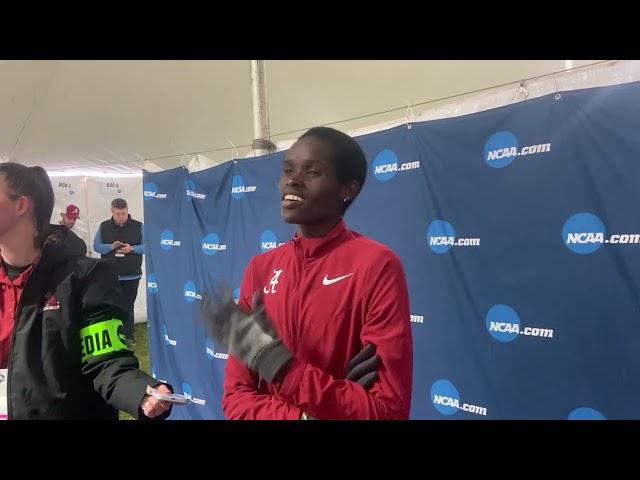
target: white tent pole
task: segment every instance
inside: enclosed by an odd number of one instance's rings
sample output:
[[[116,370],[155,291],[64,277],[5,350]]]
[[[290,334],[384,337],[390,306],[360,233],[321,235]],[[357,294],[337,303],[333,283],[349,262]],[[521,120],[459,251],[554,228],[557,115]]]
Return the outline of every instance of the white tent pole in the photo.
[[[83,187],[84,191],[84,197],[85,219],[87,226],[87,238],[85,238],[86,243],[87,247],[87,252],[88,256],[93,257],[93,238],[91,234],[91,222],[92,218],[89,211],[89,200],[88,198],[89,194],[88,177],[84,176],[80,181]]]
[[[264,60],[251,60],[251,82],[253,115],[253,121],[254,139],[251,145],[255,151],[256,156],[271,153],[276,150],[276,146],[269,140],[270,134],[269,125],[269,121],[267,113],[267,104],[264,69]]]

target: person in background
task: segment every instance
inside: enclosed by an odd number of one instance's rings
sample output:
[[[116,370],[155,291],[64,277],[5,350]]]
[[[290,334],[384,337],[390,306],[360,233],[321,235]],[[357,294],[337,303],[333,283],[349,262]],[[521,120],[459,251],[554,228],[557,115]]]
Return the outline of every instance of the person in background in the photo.
[[[139,282],[142,275],[142,263],[145,250],[144,228],[142,222],[132,219],[128,211],[127,202],[121,198],[116,198],[111,203],[112,218],[102,222],[96,232],[93,244],[94,251],[100,253],[102,258],[115,267],[124,296],[124,300],[127,307],[128,317],[125,323],[125,334],[130,348],[135,347],[134,312],[135,301],[137,296]]]
[[[78,239],[84,245],[85,255],[87,250],[86,243],[72,230],[76,222],[79,218],[79,208],[73,204],[69,204],[67,207],[65,212],[60,212],[61,218],[59,224],[65,226],[69,231],[69,235],[75,235]]]
[[[0,419],[118,419],[118,410],[124,410],[137,419],[165,418],[170,414],[171,404],[146,394],[149,385],[165,394],[171,392],[171,386],[159,382],[139,369],[138,359],[127,348],[123,331],[123,320],[127,314],[117,276],[107,261],[85,257],[86,247],[67,227],[49,224],[54,207],[54,193],[47,172],[40,167],[29,167],[16,163],[0,163],[0,378],[4,378],[0,391]]]
[[[72,229],[79,218],[80,211],[78,207],[74,204],[70,204],[66,207],[66,211],[60,213],[61,216],[60,225],[63,225],[69,229]]]

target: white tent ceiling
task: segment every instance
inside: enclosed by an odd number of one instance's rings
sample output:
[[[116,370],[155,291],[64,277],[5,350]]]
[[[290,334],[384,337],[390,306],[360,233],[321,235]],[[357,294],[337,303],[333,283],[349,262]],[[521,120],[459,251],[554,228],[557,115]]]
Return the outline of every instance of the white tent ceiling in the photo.
[[[0,61],[0,157],[31,165],[40,164],[49,170],[90,169],[112,174],[137,171],[144,165],[141,159],[153,159],[145,168],[164,169],[180,165],[181,153],[200,152],[217,163],[231,159],[230,141],[239,146],[249,144],[253,140],[249,61]],[[300,133],[277,134],[361,116],[416,103],[428,101],[563,70],[567,64],[563,60],[537,61],[268,61],[266,65],[268,107],[273,141],[293,139]],[[401,117],[405,114],[402,110],[337,124],[337,128],[351,130]],[[573,61],[573,67],[591,64],[593,61]],[[239,148],[240,157],[249,153],[250,147]]]

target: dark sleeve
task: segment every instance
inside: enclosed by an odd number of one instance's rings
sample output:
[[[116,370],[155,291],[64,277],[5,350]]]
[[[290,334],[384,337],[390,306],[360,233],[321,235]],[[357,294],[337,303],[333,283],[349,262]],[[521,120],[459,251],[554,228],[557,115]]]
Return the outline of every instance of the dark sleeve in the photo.
[[[87,251],[87,246],[84,240],[77,235],[76,233],[69,229],[67,233],[68,237],[67,241],[71,244],[74,251],[86,257]]]
[[[123,296],[114,270],[107,262],[98,261],[91,267],[85,277],[81,279],[81,314],[79,331],[82,345],[82,373],[90,379],[95,389],[111,407],[125,411],[135,418],[146,419],[139,406],[146,393],[146,385],[157,386],[159,382],[139,369],[139,362],[133,353],[127,349],[123,325],[127,310],[122,304]],[[155,418],[162,419],[170,415],[170,410]]]

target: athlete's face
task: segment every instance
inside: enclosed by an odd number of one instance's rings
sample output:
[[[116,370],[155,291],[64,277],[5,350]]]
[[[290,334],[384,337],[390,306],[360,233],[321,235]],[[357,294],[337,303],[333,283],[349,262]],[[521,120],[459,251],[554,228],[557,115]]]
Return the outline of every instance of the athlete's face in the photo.
[[[302,139],[295,143],[289,150],[283,164],[283,170],[279,185],[282,218],[288,223],[313,227],[337,223],[342,214],[343,202],[349,195],[348,187],[339,185],[334,165],[331,159],[333,153],[330,144],[311,136]]]

